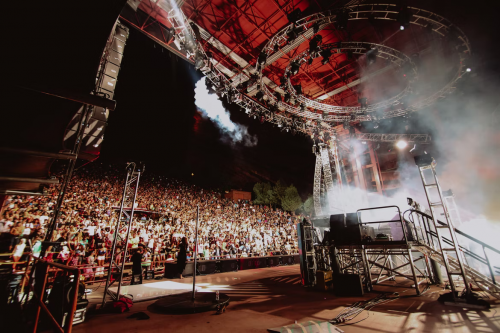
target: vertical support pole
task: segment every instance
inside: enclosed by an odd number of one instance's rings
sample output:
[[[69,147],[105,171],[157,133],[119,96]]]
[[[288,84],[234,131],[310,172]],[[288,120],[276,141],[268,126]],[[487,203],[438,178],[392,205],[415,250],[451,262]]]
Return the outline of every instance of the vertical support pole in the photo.
[[[196,281],[197,263],[198,249],[198,236],[199,216],[199,205],[197,205],[196,225],[195,232],[195,244],[194,259],[193,278],[193,282],[192,299],[195,300],[195,295],[196,291],[195,287]]]
[[[36,332],[40,316],[41,306],[41,304],[45,295],[45,291],[48,274],[48,265],[44,262],[43,271],[39,272],[43,274],[44,278],[42,286],[40,289],[41,290],[40,295],[36,295],[35,290],[34,293],[35,298],[37,301],[37,308],[33,332]],[[28,292],[29,294],[29,290],[28,288]]]
[[[484,255],[487,262],[487,263],[489,270],[490,274],[493,284],[497,285],[496,281],[492,267],[486,252],[484,246],[482,246]]]
[[[414,281],[417,295],[420,295],[421,293],[420,291],[418,282],[415,269],[414,264],[411,247],[409,247],[408,250],[408,257],[410,261],[410,265]]]

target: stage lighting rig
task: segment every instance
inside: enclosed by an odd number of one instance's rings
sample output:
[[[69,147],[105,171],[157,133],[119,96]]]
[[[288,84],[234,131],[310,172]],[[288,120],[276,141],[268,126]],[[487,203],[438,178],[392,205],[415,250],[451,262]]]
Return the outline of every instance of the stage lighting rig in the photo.
[[[289,103],[291,99],[291,95],[287,92],[288,93],[285,93],[284,97],[284,101],[285,103]]]
[[[255,96],[255,97],[258,101],[262,102],[263,100],[264,95],[262,91],[258,91]]]
[[[277,99],[277,103],[281,102],[283,98],[283,97],[277,90],[274,94],[275,98]]]
[[[375,129],[379,128],[379,123],[377,120],[375,121],[374,122],[373,128]]]
[[[397,148],[402,149],[406,148],[408,144],[406,141],[402,140],[401,140],[397,142],[396,145]]]
[[[291,65],[290,70],[290,74],[292,75],[296,75],[298,73],[300,68],[300,64],[296,62],[293,62]]]
[[[332,53],[330,49],[325,49],[319,52],[322,57],[322,64],[325,65],[329,62],[329,58],[331,57]]]
[[[307,109],[306,105],[302,103],[300,106],[300,110],[303,112],[307,111]]]
[[[315,35],[309,42],[309,52],[311,55],[317,53],[315,52],[319,51],[319,45],[322,41],[322,36],[318,34],[319,35]]]
[[[258,63],[261,65],[265,64],[267,58],[267,54],[265,52],[261,52],[258,57]]]
[[[294,85],[293,87],[298,95],[302,95],[302,87],[299,83],[299,85]]]
[[[346,30],[347,28],[349,17],[350,17],[348,12],[344,11],[342,11],[338,13],[335,19],[334,25],[337,30]]]
[[[370,65],[374,64],[376,62],[378,53],[378,49],[371,49],[371,47],[368,47],[369,49],[366,53],[367,64]]]
[[[404,30],[409,27],[411,19],[412,19],[413,15],[407,6],[402,6],[399,11],[398,14],[397,20],[400,25],[400,30]]]
[[[288,79],[284,76],[280,78],[280,85],[279,87],[281,88],[285,88],[286,86],[287,80]]]

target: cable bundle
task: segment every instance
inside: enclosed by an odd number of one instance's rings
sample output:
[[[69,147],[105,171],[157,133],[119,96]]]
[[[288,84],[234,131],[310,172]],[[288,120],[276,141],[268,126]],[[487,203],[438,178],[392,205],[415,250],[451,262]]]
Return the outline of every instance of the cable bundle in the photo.
[[[378,305],[392,301],[399,298],[399,293],[385,293],[381,295],[367,301],[357,302],[341,311],[334,319],[330,320],[330,324],[340,324],[349,325],[353,324],[358,323],[368,318],[369,314],[364,318],[356,322],[345,324],[350,321],[356,317],[365,310],[369,311],[369,310]]]

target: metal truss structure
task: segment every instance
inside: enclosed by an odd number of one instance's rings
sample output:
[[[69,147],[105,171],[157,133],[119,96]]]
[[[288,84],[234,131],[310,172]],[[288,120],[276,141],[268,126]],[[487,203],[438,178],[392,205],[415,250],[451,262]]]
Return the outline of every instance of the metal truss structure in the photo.
[[[142,164],[128,163],[126,171],[127,171],[121,203],[118,218],[115,222],[115,224],[112,247],[110,253],[111,254],[107,277],[102,304],[104,306],[106,302],[106,298],[108,294],[115,300],[119,300],[124,269],[127,253],[129,239],[133,218],[137,193],[141,176],[144,171],[144,165]],[[120,239],[123,245],[123,250],[119,256],[117,256],[117,243],[119,236],[119,230],[125,226],[127,229],[125,239]],[[109,290],[110,285],[116,281],[118,284],[116,294],[110,293]],[[113,282],[111,282],[111,278],[113,275],[113,269],[117,273]]]
[[[313,194],[314,206],[316,216],[320,216],[324,214],[343,213],[342,188],[341,170],[339,161],[337,144],[336,140],[331,140],[329,145],[322,143],[318,143],[318,150],[316,154],[316,164],[315,169]],[[324,186],[326,196],[325,197],[328,203],[328,212],[324,212],[322,205],[323,200],[321,193],[322,186]]]
[[[390,142],[405,141],[409,143],[430,144],[431,142],[431,136],[428,134],[395,134],[373,133],[355,133],[354,136],[356,140],[363,141]]]
[[[456,84],[466,72],[467,62],[471,52],[470,43],[462,30],[445,18],[429,11],[413,7],[406,7],[409,19],[406,23],[430,42],[435,36],[443,38],[453,45],[451,50],[455,55],[455,73],[443,87],[426,94],[415,94],[414,83],[424,79],[418,72],[418,61],[400,51],[404,41],[391,29],[399,27],[400,8],[391,4],[363,4],[356,1],[333,1],[330,9],[305,1],[280,1],[268,3],[263,0],[239,3],[235,2],[223,2],[216,6],[209,0],[191,0],[175,2],[171,0],[131,0],[120,17],[175,53],[192,62],[205,73],[218,92],[247,111],[249,116],[273,123],[285,130],[310,135],[317,128],[323,131],[330,131],[334,122],[377,121],[381,119],[404,116],[428,106],[453,91]],[[359,93],[354,87],[374,77],[399,69],[410,71],[404,88],[393,96],[381,101],[376,101],[363,107],[358,105]],[[387,63],[385,67],[362,77],[356,69],[358,59],[349,59],[349,56],[366,57],[366,52],[374,50],[377,58]],[[367,23],[373,25],[374,21],[385,22],[385,32],[392,37],[382,43],[378,42],[377,31],[367,36],[364,30]],[[303,10],[309,6],[315,7],[315,14],[291,20],[289,14],[298,9]],[[306,65],[297,77],[290,76],[290,65],[297,61],[302,63],[312,59],[312,65]],[[313,53],[306,44],[320,34],[324,39]],[[332,51],[332,55],[323,66],[316,59],[323,50]],[[431,53],[427,43],[417,43],[412,53]],[[338,25],[343,20],[349,21],[351,40],[346,41],[344,28]],[[294,88],[294,81],[309,89],[308,93],[298,94]],[[281,100],[283,94],[291,94],[287,102]],[[286,78],[286,85],[282,84],[281,79]]]

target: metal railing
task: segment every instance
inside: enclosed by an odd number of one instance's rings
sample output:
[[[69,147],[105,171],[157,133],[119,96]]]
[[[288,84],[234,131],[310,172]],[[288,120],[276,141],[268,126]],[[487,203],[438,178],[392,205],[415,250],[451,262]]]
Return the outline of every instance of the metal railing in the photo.
[[[407,220],[403,215],[403,217],[412,227],[412,231],[416,236],[418,242],[428,246],[437,251],[439,250],[438,241],[438,234],[432,225],[432,216],[416,210],[409,210],[404,213],[405,214],[409,212]],[[486,252],[487,249],[500,255],[500,250],[493,247],[469,235],[458,229],[454,228],[455,233],[465,238],[470,242],[482,248],[483,255],[473,252],[471,249],[459,244],[459,248],[466,257],[474,259],[476,262],[486,266],[489,272],[490,278],[493,284],[497,285],[495,274],[497,267],[493,266]],[[445,244],[452,245],[452,241],[448,238],[443,236],[442,239]],[[438,220],[439,225],[445,225],[445,223]],[[500,272],[496,272],[498,275]]]
[[[398,206],[382,206],[380,207],[369,208],[363,209],[358,209],[356,213],[358,221],[360,228],[365,225],[377,224],[379,225],[385,223],[394,223],[392,224],[398,223],[401,225],[401,229],[403,238],[402,241],[408,244],[408,231],[406,227],[400,210]],[[398,219],[378,221],[364,222],[362,220],[361,213],[365,211],[372,211],[385,209],[389,209],[391,208],[396,209],[397,213]]]
[[[77,304],[80,275],[79,268],[46,261],[32,256],[30,256],[28,262],[34,261],[32,268],[29,274],[29,283],[24,296],[25,298],[24,309],[29,301],[34,302],[36,307],[36,314],[34,319],[32,332],[36,333],[39,325],[41,313],[42,309],[52,325],[55,331],[63,333],[70,333],[72,329],[73,320]],[[60,276],[73,280],[70,285],[72,297],[66,306],[68,313],[66,318],[61,318],[62,323],[58,321],[51,312],[46,303],[48,285],[51,283],[49,279],[54,271]],[[37,282],[33,285],[34,280]]]

